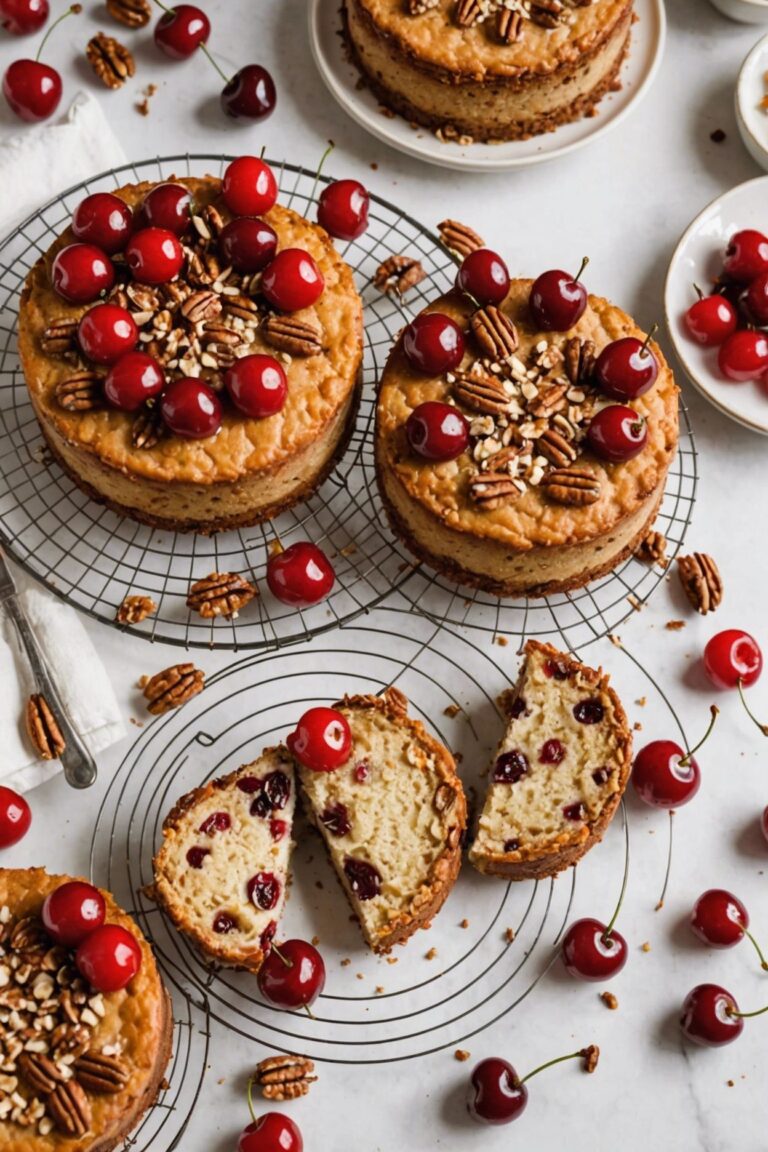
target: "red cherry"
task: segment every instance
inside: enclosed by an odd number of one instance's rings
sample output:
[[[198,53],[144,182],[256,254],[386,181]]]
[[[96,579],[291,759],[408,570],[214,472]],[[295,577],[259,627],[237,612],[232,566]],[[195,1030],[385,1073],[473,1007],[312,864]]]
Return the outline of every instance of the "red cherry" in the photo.
[[[126,260],[135,279],[143,284],[156,285],[165,283],[175,278],[181,270],[184,259],[183,251],[178,239],[171,231],[163,228],[149,227],[135,232],[128,243],[125,252]]]
[[[103,925],[106,915],[106,904],[100,891],[91,884],[80,881],[70,881],[53,890],[46,898],[42,906],[41,917],[46,930],[54,942],[68,948],[74,948],[80,945],[90,933]]]
[[[96,305],[83,315],[78,328],[78,343],[85,356],[97,364],[112,364],[129,352],[133,351],[138,339],[138,329],[132,316],[125,308],[109,303],[102,303]]]
[[[322,550],[313,543],[302,541],[293,544],[283,551],[270,557],[267,564],[267,583],[273,595],[283,603],[300,607],[308,607],[326,598],[334,587],[335,575],[332,565]]]
[[[235,216],[259,216],[269,211],[277,201],[278,191],[277,181],[271,168],[260,158],[246,155],[233,160],[225,170],[222,181],[222,194],[226,205]]]
[[[457,289],[469,295],[480,305],[499,304],[505,299],[510,287],[510,278],[507,265],[499,255],[488,249],[479,249],[469,254],[464,260],[457,275],[456,284]]]
[[[47,119],[56,111],[62,96],[62,82],[60,74],[52,67],[40,61],[29,59],[20,59],[11,63],[4,74],[2,86],[3,94],[12,111],[25,122],[37,122]]]
[[[161,365],[149,355],[140,351],[134,351],[124,355],[113,364],[104,382],[104,394],[111,405],[125,411],[136,411],[149,399],[160,394],[165,386],[165,377]]]
[[[706,645],[703,658],[705,671],[714,685],[721,689],[731,689],[739,686],[748,687],[756,682],[762,671],[762,655],[760,647],[751,635],[739,629],[728,629],[713,636]]]
[[[606,926],[595,919],[585,918],[577,921],[568,928],[561,945],[562,958],[567,971],[574,977],[590,981],[602,981],[612,977],[622,970],[626,963],[628,950],[625,938],[613,928],[608,936]]]
[[[768,271],[768,237],[755,230],[747,229],[735,233],[731,238],[726,249],[724,261],[724,269],[727,275],[734,280],[745,283]]]
[[[226,224],[219,238],[219,244],[226,263],[232,265],[237,272],[250,273],[261,271],[275,258],[278,240],[276,232],[269,224],[257,218],[243,216],[237,217]]]
[[[324,278],[312,255],[300,248],[289,248],[280,251],[263,272],[261,284],[262,293],[272,306],[284,312],[293,312],[312,306],[321,296],[325,286]]]
[[[0,785],[0,848],[8,848],[19,842],[26,834],[30,828],[32,817],[29,805],[25,798],[6,786]]]
[[[421,313],[406,328],[403,334],[403,350],[411,366],[418,371],[428,375],[436,376],[455,369],[460,364],[464,354],[465,344],[463,333],[457,324],[447,316],[437,312]]]
[[[689,802],[696,794],[700,786],[700,768],[693,757],[685,764],[680,763],[686,756],[681,747],[670,740],[657,740],[648,744],[640,750],[635,759],[631,779],[638,795],[648,806],[666,809],[675,809]]]
[[[82,977],[98,992],[108,993],[124,989],[138,973],[142,963],[141,947],[132,933],[119,925],[105,924],[91,932],[76,950],[75,963]]]
[[[322,772],[333,771],[347,762],[352,752],[352,735],[346,716],[334,709],[323,707],[313,707],[303,714],[294,732],[290,733],[286,741],[289,750],[299,763],[311,771]]]
[[[368,226],[368,217],[370,202],[369,194],[362,184],[352,179],[346,179],[332,182],[324,188],[319,198],[317,212],[318,223],[332,236],[339,239],[349,241],[356,239],[365,232]]]
[[[320,954],[314,946],[302,940],[293,939],[282,942],[278,948],[274,948],[264,961],[258,973],[258,985],[262,995],[271,1005],[285,1010],[305,1008],[311,1005],[323,991],[326,976],[324,963]]]
[[[596,362],[594,376],[596,385],[607,395],[621,401],[632,400],[642,395],[651,389],[657,380],[659,369],[658,361],[647,344],[634,337],[626,337],[608,344],[601,352]]]
[[[175,60],[183,60],[191,56],[202,43],[206,43],[210,35],[211,28],[209,19],[201,9],[193,5],[179,4],[163,14],[154,29],[154,41],[158,48],[168,57]]]
[[[646,420],[630,407],[614,404],[599,410],[591,420],[587,433],[587,443],[596,456],[613,463],[625,462],[637,456],[646,446],[648,436]]]
[[[691,336],[702,346],[718,346],[737,329],[738,319],[736,308],[727,298],[718,293],[698,300],[689,308],[685,315],[685,322]]]
[[[463,414],[456,408],[450,405],[435,401],[428,401],[419,405],[411,412],[406,423],[406,435],[412,450],[429,460],[441,461],[454,459],[467,449],[469,442],[469,424]]]
[[[75,210],[72,222],[72,230],[76,238],[84,243],[96,246],[106,253],[111,255],[123,250],[130,236],[133,223],[133,214],[131,208],[119,197],[110,193],[96,193],[85,198]]]
[[[735,332],[726,338],[718,353],[718,366],[721,372],[729,381],[740,383],[760,378],[768,368],[768,338],[761,332],[748,329],[743,329]]]
[[[521,1081],[512,1065],[505,1060],[498,1058],[488,1058],[477,1065],[471,1074],[467,1105],[470,1115],[479,1122],[492,1125],[506,1124],[517,1118],[524,1110],[528,1101],[528,1089]]]
[[[693,908],[690,921],[693,932],[704,942],[715,948],[729,948],[740,942],[744,937],[750,922],[747,910],[739,899],[723,889],[711,889],[704,892],[696,902]]]
[[[762,831],[765,839],[768,841],[768,807],[766,807],[762,813],[761,822]]]
[[[582,316],[587,306],[588,294],[580,278],[586,264],[585,259],[579,272],[575,278],[566,272],[559,270],[551,270],[542,274],[535,280],[530,293],[529,305],[534,321],[542,330],[564,332],[572,328]]]
[[[51,276],[53,288],[59,295],[70,303],[79,304],[91,303],[98,298],[100,294],[112,288],[115,278],[114,267],[105,252],[99,248],[89,244],[73,244],[59,250],[52,263]]]
[[[49,15],[49,5],[48,0],[0,0],[0,27],[13,35],[25,35],[38,31],[45,23]]]
[[[256,354],[238,359],[225,373],[224,383],[232,401],[239,410],[248,416],[259,419],[268,417],[280,411],[284,406],[287,395],[287,380],[285,372],[279,361],[268,355]]]
[[[177,379],[168,386],[161,400],[161,411],[163,420],[174,434],[189,439],[202,439],[211,437],[217,434],[222,425],[222,407],[218,396],[202,381],[193,378]]]
[[[182,236],[187,230],[191,223],[192,199],[190,192],[185,186],[170,182],[159,184],[152,188],[143,201],[143,215],[148,225],[169,231],[178,236]]]
[[[258,121],[268,118],[274,110],[277,100],[276,89],[272,76],[263,66],[256,64],[249,64],[240,69],[229,81],[221,92],[220,103],[225,114],[236,119],[243,118]]]
[[[742,298],[744,308],[753,322],[762,327],[768,326],[768,270],[750,282],[748,287]]]
[[[303,1152],[303,1141],[299,1128],[289,1117],[277,1112],[270,1112],[263,1115],[246,1127],[238,1139],[237,1152]]]
[[[740,1017],[732,1014],[738,1012],[738,1005],[734,998],[726,989],[714,984],[701,984],[693,989],[684,1001],[680,1023],[683,1032],[687,1039],[702,1046],[723,1046],[737,1039],[743,1030],[744,1022]]]

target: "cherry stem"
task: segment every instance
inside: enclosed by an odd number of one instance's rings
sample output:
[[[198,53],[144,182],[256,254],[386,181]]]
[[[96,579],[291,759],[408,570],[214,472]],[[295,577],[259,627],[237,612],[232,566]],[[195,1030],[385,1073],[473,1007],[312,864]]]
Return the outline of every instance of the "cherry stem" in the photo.
[[[226,75],[213,57],[206,44],[200,43],[198,46],[202,51],[222,79],[224,80],[225,84],[229,83],[231,78]],[[171,14],[175,13],[175,8],[170,8],[160,0],[153,0],[165,14]]]
[[[687,766],[690,762],[694,754],[702,747],[709,737],[712,731],[719,713],[719,708],[714,703],[710,707],[710,722],[704,735],[701,739],[692,749],[688,750],[685,756],[680,759],[679,766]]]
[[[646,336],[645,340],[640,350],[639,355],[646,357],[651,355],[649,345],[658,330],[658,324],[654,323]]]
[[[523,1084],[543,1071],[558,1064],[571,1060],[584,1058],[584,1049],[551,1060],[537,1067],[520,1080],[519,1085]]]
[[[748,716],[764,736],[768,736],[768,725],[761,723],[754,714],[747,703],[743,690],[743,682],[740,677],[737,684],[741,702]]]
[[[603,942],[607,942],[610,938],[621,909],[627,888],[629,871],[630,855],[629,827],[625,809],[622,800],[622,809],[625,837],[625,859],[622,883],[618,900],[615,910],[611,919],[602,936]]]
[[[673,853],[673,834],[675,810],[671,809],[669,812],[669,839],[666,870],[661,894],[655,907],[655,911],[659,911],[663,908],[671,874],[671,869]]]
[[[756,951],[760,961],[761,967],[764,971],[768,971],[768,960],[767,962],[761,948],[754,936],[746,929],[744,929],[745,936],[749,939]]]
[[[579,270],[577,274],[574,278],[574,282],[578,283],[586,268],[589,263],[589,257],[585,256],[582,260]]]
[[[82,5],[78,4],[73,4],[53,22],[47,31],[41,42],[34,60],[38,62],[48,40],[56,27],[65,19],[71,15],[79,15],[82,11]]]
[[[247,1099],[249,1111],[252,1120],[255,1124],[257,1119],[253,1103],[252,1093],[254,1081],[254,1077],[250,1077],[248,1082],[247,1093]]]
[[[335,148],[335,144],[330,140],[328,146],[322,156],[316,171],[313,186],[309,197],[311,201],[314,201],[321,174],[326,161]]]
[[[693,282],[693,287],[697,295],[699,300],[701,300],[704,298],[704,294],[702,290],[699,285]]]
[[[278,947],[278,946],[273,943],[272,942],[271,949],[278,957],[286,967],[291,968],[294,966],[293,962],[284,955]]]
[[[727,1014],[732,1017],[743,1019],[751,1018],[759,1016],[768,1012],[768,1006],[763,1007],[765,1008],[749,1012],[743,1012],[733,1009],[728,1009]]]

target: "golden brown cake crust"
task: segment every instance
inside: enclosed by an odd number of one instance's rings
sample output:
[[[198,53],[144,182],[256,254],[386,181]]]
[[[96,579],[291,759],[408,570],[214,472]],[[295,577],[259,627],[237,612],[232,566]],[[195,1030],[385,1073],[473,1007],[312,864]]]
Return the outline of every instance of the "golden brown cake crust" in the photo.
[[[142,964],[139,972],[126,990],[105,995],[106,1013],[94,1033],[95,1043],[120,1036],[121,1060],[132,1068],[126,1087],[118,1093],[109,1095],[88,1095],[93,1117],[92,1132],[79,1139],[67,1137],[57,1130],[44,1137],[5,1121],[0,1121],[0,1151],[5,1152],[33,1152],[111,1152],[123,1143],[145,1113],[157,1100],[171,1054],[173,1037],[173,1016],[171,1002],[160,976],[150,947],[134,920],[119,908],[111,894],[101,889],[106,905],[106,923],[121,925],[133,935],[141,947]],[[45,897],[53,890],[74,877],[50,875],[42,868],[0,869],[0,907],[8,906],[12,919],[38,915]]]

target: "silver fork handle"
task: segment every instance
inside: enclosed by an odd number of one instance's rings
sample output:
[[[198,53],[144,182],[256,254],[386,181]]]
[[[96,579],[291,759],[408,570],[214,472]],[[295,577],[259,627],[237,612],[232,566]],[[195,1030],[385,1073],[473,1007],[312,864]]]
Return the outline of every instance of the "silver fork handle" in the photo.
[[[4,600],[4,605],[17,630],[29,662],[38,691],[44,696],[58,724],[66,746],[60,757],[66,780],[73,787],[80,789],[89,787],[96,781],[97,771],[95,761],[78,733],[70,722],[54,683],[48,672],[44,659],[33,632],[14,594]]]

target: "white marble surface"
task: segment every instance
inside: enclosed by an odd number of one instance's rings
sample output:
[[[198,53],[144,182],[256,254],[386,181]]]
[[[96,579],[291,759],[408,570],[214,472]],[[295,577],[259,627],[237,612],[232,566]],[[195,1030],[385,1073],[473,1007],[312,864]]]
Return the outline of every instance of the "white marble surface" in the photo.
[[[674,1018],[688,987],[704,979],[722,982],[750,1009],[768,1002],[768,983],[746,945],[720,955],[700,948],[680,922],[694,898],[708,885],[729,886],[747,901],[756,934],[768,944],[768,901],[764,874],[768,851],[758,832],[758,815],[768,800],[762,740],[729,696],[716,735],[700,759],[705,781],[696,802],[678,816],[673,881],[665,910],[653,912],[664,867],[667,819],[628,800],[633,853],[628,902],[620,925],[631,944],[630,963],[613,985],[621,1008],[609,1013],[596,997],[600,987],[573,984],[555,967],[507,1018],[465,1044],[475,1058],[504,1054],[522,1071],[572,1047],[595,1041],[604,1049],[599,1072],[589,1079],[567,1065],[533,1083],[528,1111],[514,1127],[495,1131],[470,1128],[463,1116],[459,1090],[470,1066],[456,1063],[449,1050],[413,1063],[354,1068],[325,1065],[311,1096],[288,1109],[304,1129],[306,1152],[500,1149],[518,1143],[550,1150],[617,1146],[632,1152],[651,1147],[691,1152],[765,1152],[768,1108],[765,1086],[766,1019],[750,1021],[738,1043],[717,1052],[683,1049]],[[334,174],[356,176],[430,225],[448,214],[474,222],[519,272],[530,274],[550,265],[576,266],[586,251],[592,260],[588,284],[628,308],[646,326],[660,316],[664,272],[675,240],[693,215],[718,192],[759,173],[738,139],[731,103],[738,65],[761,31],[728,23],[703,0],[673,0],[667,53],[656,87],[619,132],[556,164],[506,177],[460,177],[407,160],[371,140],[339,113],[311,67],[301,0],[208,0],[215,31],[211,45],[227,67],[259,58],[274,70],[281,95],[277,113],[262,129],[225,124],[215,104],[219,81],[203,61],[173,67],[158,59],[149,44],[137,52],[140,74],[135,83],[102,99],[131,159],[177,150],[251,152],[264,145],[269,155],[313,165],[330,137],[337,145],[329,167]],[[726,601],[714,622],[691,617],[674,583],[661,585],[650,607],[621,628],[623,639],[662,685],[693,736],[704,726],[711,696],[696,661],[709,634],[728,625],[747,627],[767,644],[764,580],[765,440],[729,423],[686,387],[700,454],[701,482],[689,543],[716,555],[726,580]],[[87,868],[90,833],[106,786],[129,744],[101,758],[101,784],[88,795],[74,795],[59,779],[34,794],[35,831],[2,862],[79,872]],[[203,1100],[181,1145],[190,1152],[231,1152],[244,1119],[243,1074],[264,1051],[215,1027]],[[129,716],[141,716],[136,679],[178,659],[178,654],[88,623]],[[619,823],[580,869],[573,914],[607,916],[620,883],[622,844]],[[666,706],[619,651],[604,642],[587,653],[609,664],[645,739],[674,733]],[[49,58],[63,62],[102,21],[101,5],[88,3],[86,16],[63,25]],[[160,85],[147,120],[132,109],[140,87],[152,80]],[[69,92],[92,83],[83,63],[63,69]],[[199,652],[194,659],[210,673],[228,665],[228,656]],[[514,645],[501,649],[478,640],[509,671],[515,666]],[[768,713],[768,682],[761,683],[751,697],[759,711]],[[410,945],[408,964],[417,972],[427,936]],[[352,982],[358,959],[372,978],[378,969],[358,951],[347,971]],[[18,53],[17,42],[1,41],[0,68]],[[668,633],[663,622],[684,615],[686,630]],[[708,137],[718,127],[729,135],[718,147]],[[0,132],[17,129],[3,108]],[[644,709],[631,704],[642,694],[649,698]],[[381,963],[382,985],[393,971]]]

